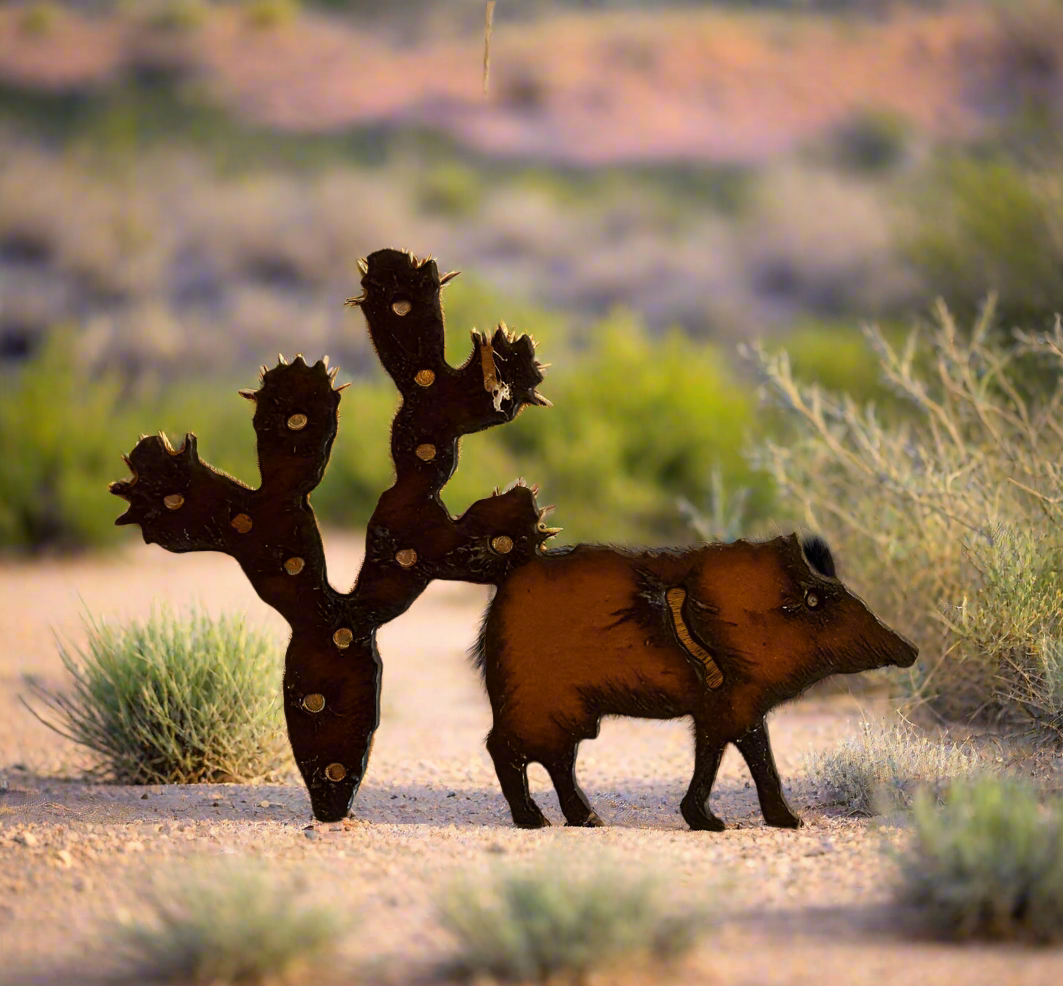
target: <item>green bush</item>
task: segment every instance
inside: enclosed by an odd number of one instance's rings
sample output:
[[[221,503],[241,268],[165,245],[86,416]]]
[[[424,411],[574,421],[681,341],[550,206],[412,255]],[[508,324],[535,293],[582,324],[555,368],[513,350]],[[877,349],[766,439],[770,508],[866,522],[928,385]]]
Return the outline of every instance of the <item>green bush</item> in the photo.
[[[249,782],[272,776],[284,762],[285,747],[278,695],[282,661],[270,638],[247,627],[241,616],[213,618],[195,611],[182,620],[164,610],[153,613],[148,620],[115,627],[86,618],[87,644],[72,650],[60,643],[60,658],[69,675],[69,691],[54,691],[31,681],[31,691],[47,710],[40,720],[96,755],[95,774],[126,784]]]
[[[856,172],[873,173],[883,172],[899,164],[905,158],[910,129],[905,120],[894,113],[886,110],[870,108],[855,112],[837,127],[831,137],[831,156],[842,167]]]
[[[936,168],[916,202],[918,219],[902,245],[917,269],[964,321],[974,318],[987,291],[997,292],[1001,298],[1000,317],[1005,330],[1015,324],[1042,329],[1055,312],[1063,310],[1063,189],[1057,161],[1041,169],[1024,170],[1018,164],[998,156],[988,159],[948,158]]]
[[[203,26],[209,14],[209,5],[203,0],[155,0],[157,1],[146,5],[145,20],[150,28],[160,31],[178,33],[193,32]]]
[[[952,938],[1018,939],[1044,943],[1063,941],[1063,805],[1058,804],[1044,812],[1034,789],[1014,782],[983,780],[977,783],[953,786],[941,810],[934,798],[923,796],[916,798],[914,843],[903,859],[897,895],[900,902],[937,933]]]
[[[570,536],[609,540],[676,538],[685,534],[675,503],[679,496],[698,506],[712,495],[714,469],[718,469],[727,488],[750,487],[748,517],[764,517],[771,499],[770,485],[747,466],[742,450],[755,431],[752,390],[734,379],[733,370],[715,347],[690,341],[678,333],[651,338],[637,321],[618,315],[595,327],[590,348],[553,369],[542,389],[556,405],[545,412],[527,413],[497,434],[519,460],[528,479],[542,484],[545,498],[560,505],[555,520]]]
[[[874,327],[866,333],[878,356],[883,380],[910,403],[910,413],[893,417],[796,380],[785,353],[751,350],[773,395],[789,409],[795,432],[786,444],[768,441],[754,454],[754,462],[771,473],[790,513],[838,540],[846,578],[877,610],[920,643],[923,654],[906,680],[912,697],[949,719],[996,720],[1047,739],[1063,736],[1063,628],[1060,517],[1063,506],[1063,434],[1057,424],[1063,381],[1049,394],[1030,384],[1031,360],[1040,361],[1058,380],[1063,357],[1063,326],[1050,333],[1021,334],[1009,345],[994,338],[991,304],[969,334],[962,333],[943,305],[924,357],[916,331],[899,351]]]
[[[243,862],[202,861],[155,881],[143,899],[136,918],[118,924],[107,934],[138,980],[207,986],[222,983],[260,983],[285,981],[296,972],[305,972],[329,958],[335,950],[341,923],[335,909],[303,902],[298,887]]]
[[[296,0],[248,0],[244,5],[244,15],[248,24],[257,29],[268,30],[287,26],[295,21],[300,11],[300,3]]]
[[[62,11],[56,3],[39,0],[26,6],[20,13],[18,25],[21,32],[31,37],[46,37],[53,33],[62,16]]]
[[[661,901],[661,888],[649,881],[625,880],[606,868],[588,875],[573,875],[569,868],[554,865],[527,872],[515,871],[498,874],[489,883],[468,881],[458,884],[441,896],[437,904],[441,924],[458,942],[450,971],[465,979],[487,978],[507,982],[583,981],[593,971],[638,960],[671,961],[685,954],[695,944],[705,919],[688,908],[681,914],[668,912]]]
[[[947,784],[959,777],[965,777],[981,769],[980,758],[973,752],[943,741],[932,741],[907,724],[877,725],[864,721],[858,738],[847,740],[825,753],[811,752],[807,759],[807,768],[813,782],[831,804],[843,805],[851,814],[870,816],[909,808],[920,789],[940,798]]]
[[[119,383],[110,379],[89,381],[74,368],[65,339],[57,339],[23,370],[8,377],[0,388],[0,547],[17,550],[68,549],[103,546],[114,538],[113,511],[105,484],[122,467],[119,453],[123,444],[120,434],[133,431],[118,415]]]
[[[526,409],[516,422],[465,438],[459,469],[442,494],[453,514],[521,475],[542,486],[543,501],[559,504],[557,520],[569,539],[666,540],[690,536],[675,507],[681,497],[701,510],[714,494],[716,476],[729,491],[746,489],[739,526],[765,518],[771,503],[771,482],[748,467],[742,448],[756,432],[752,391],[717,349],[680,335],[651,336],[638,321],[617,314],[592,327],[590,345],[580,351],[567,341],[568,324],[562,317],[520,305],[509,306],[478,288],[447,287],[448,359],[458,365],[470,356],[469,326],[490,330],[508,307],[515,331],[531,331],[544,360],[555,363],[541,389],[555,407]],[[250,405],[236,396],[237,382],[180,379],[165,385],[131,384],[81,371],[71,340],[61,337],[11,375],[12,386],[0,390],[0,445],[12,453],[0,461],[0,547],[20,551],[96,547],[113,543],[123,504],[107,493],[107,484],[126,473],[119,456],[131,450],[139,433],[163,430],[178,444],[187,431],[198,435],[201,458],[254,487],[259,483]],[[389,453],[390,426],[400,398],[378,367],[345,392],[340,407],[340,430],[325,478],[311,500],[325,525],[363,526],[394,475]]]

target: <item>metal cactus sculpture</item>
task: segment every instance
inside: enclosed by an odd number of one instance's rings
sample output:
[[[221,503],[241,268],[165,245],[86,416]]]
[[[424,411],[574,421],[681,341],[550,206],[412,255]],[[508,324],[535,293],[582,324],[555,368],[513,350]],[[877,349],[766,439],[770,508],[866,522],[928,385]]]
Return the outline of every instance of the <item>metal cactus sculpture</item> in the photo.
[[[235,557],[260,597],[286,619],[293,630],[284,665],[284,708],[291,745],[318,820],[338,820],[347,814],[367,766],[373,736],[378,724],[382,665],[375,641],[377,628],[405,612],[433,578],[495,585],[531,558],[556,531],[546,527],[534,490],[522,484],[474,503],[460,518],[452,518],[439,493],[457,467],[459,437],[513,420],[525,405],[550,405],[535,389],[543,377],[529,336],[513,337],[502,324],[491,338],[473,331],[473,353],[460,369],[446,363],[440,291],[453,274],[440,277],[436,263],[387,248],[373,253],[363,265],[362,295],[349,301],[363,310],[378,357],[403,397],[392,427],[391,448],[397,479],[382,495],[368,525],[364,563],[351,593],[339,593],[328,582],[321,537],[309,497],[323,477],[336,434],[340,392],[326,358],[310,366],[300,356],[263,371],[260,390],[240,392],[252,402],[262,484],[255,490],[201,462],[192,433],[176,451],[163,435],[142,438],[127,458],[132,478],[111,484],[111,491],[131,504],[116,524],[139,524],[145,541],[175,552],[214,550]]]

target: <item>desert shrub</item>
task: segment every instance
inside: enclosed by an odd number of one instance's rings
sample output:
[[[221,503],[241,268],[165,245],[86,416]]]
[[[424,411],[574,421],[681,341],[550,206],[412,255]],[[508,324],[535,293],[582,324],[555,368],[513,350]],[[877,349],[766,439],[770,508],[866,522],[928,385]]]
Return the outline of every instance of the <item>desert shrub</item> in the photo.
[[[857,172],[874,173],[885,171],[899,164],[905,157],[909,135],[909,127],[904,119],[892,112],[880,109],[868,108],[853,113],[839,125],[831,136],[831,156],[840,166]]]
[[[209,13],[209,4],[203,0],[155,0],[144,5],[142,13],[145,23],[149,28],[162,32],[182,33],[195,31],[203,25]]]
[[[991,5],[995,14],[995,28],[994,49],[991,54],[999,75],[999,86],[1013,99],[1017,97],[1029,104],[1051,100],[1056,96],[1063,68],[1063,44],[1060,40],[1063,29],[1063,2],[1059,0],[992,0]]]
[[[986,780],[955,785],[948,794],[943,809],[929,795],[918,796],[915,805],[915,829],[913,843],[903,859],[897,892],[898,900],[934,931],[951,938],[1021,939],[1047,943],[1063,940],[1063,804],[1044,812],[1034,789],[1015,781]]]
[[[0,547],[17,550],[66,549],[104,545],[113,539],[114,530],[106,484],[108,474],[122,469],[119,457],[121,423],[114,420],[120,388],[114,380],[100,379],[88,385],[68,355],[64,340],[56,338],[21,370],[0,382],[0,462]]]
[[[763,517],[771,495],[767,482],[748,468],[743,456],[744,444],[754,432],[753,397],[746,385],[735,381],[728,363],[715,347],[693,342],[677,333],[652,339],[637,321],[617,315],[596,327],[588,350],[555,365],[542,389],[556,406],[543,413],[526,412],[516,423],[498,431],[499,439],[516,455],[527,478],[542,483],[547,500],[561,505],[555,521],[571,535],[599,539],[672,538],[684,533],[674,506],[677,496],[699,505],[711,494],[714,468],[718,468],[728,488],[751,486],[747,507],[750,518]]]
[[[458,883],[441,896],[437,904],[440,922],[458,943],[450,971],[469,980],[487,977],[506,982],[582,981],[593,970],[639,960],[668,961],[682,956],[695,944],[705,918],[686,907],[681,915],[666,908],[661,899],[661,888],[649,880],[628,880],[605,868],[588,874],[576,874],[555,862],[529,871],[513,870],[497,874],[489,881]]]
[[[748,515],[748,506],[750,490],[748,486],[732,490],[726,489],[720,468],[717,464],[711,471],[710,490],[703,509],[683,497],[677,498],[677,507],[681,515],[702,540],[709,542],[732,542],[751,532],[751,524]]]
[[[444,162],[421,175],[418,193],[418,205],[425,212],[451,218],[468,218],[475,212],[483,195],[482,180],[474,170],[457,162]]]
[[[255,485],[257,470],[249,406],[235,395],[236,387],[192,381],[170,389],[147,387],[129,393],[128,382],[114,374],[94,375],[84,369],[81,349],[70,335],[58,332],[32,357],[0,379],[0,447],[6,452],[0,461],[0,550],[22,552],[65,551],[113,545],[122,532],[113,524],[124,504],[108,493],[108,484],[127,472],[120,455],[130,450],[143,429],[165,430],[179,441],[187,430],[202,436],[200,450],[203,458]]]
[[[987,291],[998,292],[1003,304],[998,313],[1005,329],[1017,324],[1040,329],[1063,305],[1063,190],[1057,163],[1026,169],[1000,156],[988,159],[951,158],[938,165],[916,199],[918,220],[902,238],[904,250],[924,278],[964,322],[974,318]]]
[[[274,29],[286,26],[294,22],[299,13],[300,5],[297,0],[248,0],[244,5],[244,13],[247,23],[256,29]]]
[[[894,348],[874,326],[865,331],[878,356],[883,379],[911,404],[912,413],[896,418],[795,380],[785,352],[770,354],[760,345],[748,351],[757,361],[771,394],[789,411],[796,430],[786,444],[768,441],[754,455],[754,461],[773,475],[781,495],[794,515],[845,544],[846,579],[886,616],[920,643],[923,654],[906,681],[912,697],[948,718],[998,721],[1049,739],[1063,733],[1060,643],[1063,638],[1060,576],[1063,434],[1058,425],[1063,379],[1050,394],[1029,382],[1036,360],[1057,371],[1063,360],[1063,326],[1049,333],[1019,334],[1007,344],[989,334],[994,312],[989,304],[970,334],[963,334],[942,304],[928,341],[933,359],[917,361],[921,336],[914,330],[903,349]]]
[[[143,621],[114,626],[85,617],[86,645],[72,648],[60,642],[59,655],[68,674],[67,690],[58,691],[31,681],[31,692],[44,706],[43,722],[96,755],[94,773],[124,784],[152,784],[253,781],[272,775],[282,763],[285,748],[278,697],[281,659],[271,639],[246,625],[242,616],[211,617],[195,610],[182,619],[162,609]]]
[[[976,753],[943,740],[932,740],[907,723],[895,723],[889,726],[863,721],[858,737],[848,739],[827,752],[811,751],[806,765],[811,779],[828,803],[842,805],[851,813],[869,816],[910,808],[917,792],[922,790],[940,799],[947,785],[957,778],[965,777],[982,768]]]
[[[341,930],[337,911],[321,904],[304,902],[297,885],[242,862],[203,861],[156,879],[145,894],[135,918],[117,924],[108,935],[138,980],[187,984],[245,983],[250,984],[283,981],[324,961],[333,952]]]
[[[31,37],[44,37],[53,33],[62,16],[62,11],[56,3],[41,0],[25,7],[20,13],[18,25],[21,32]]]

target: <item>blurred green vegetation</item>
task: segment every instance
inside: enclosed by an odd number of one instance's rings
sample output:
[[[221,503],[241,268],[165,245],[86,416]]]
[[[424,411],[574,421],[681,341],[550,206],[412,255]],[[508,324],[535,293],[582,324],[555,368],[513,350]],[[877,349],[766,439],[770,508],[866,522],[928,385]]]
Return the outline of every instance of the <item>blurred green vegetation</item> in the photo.
[[[1063,155],[1054,155],[1029,167],[999,151],[983,156],[949,154],[934,167],[925,185],[917,191],[919,218],[906,244],[912,260],[960,318],[972,319],[988,291],[999,292],[999,322],[1005,327],[1043,328],[1063,306],[1063,179],[1059,167]]]
[[[188,65],[147,45],[130,71],[98,88],[46,92],[0,83],[0,260],[14,272],[0,322],[0,344],[32,352],[42,337],[49,344],[0,378],[0,446],[13,452],[0,466],[0,547],[13,550],[66,549],[109,544],[120,505],[105,490],[140,431],[196,432],[204,458],[254,485],[257,473],[248,407],[231,392],[251,384],[241,369],[306,327],[356,379],[341,404],[341,430],[330,468],[313,501],[324,523],[362,525],[391,477],[387,437],[397,397],[361,336],[336,319],[335,309],[366,240],[451,249],[505,286],[490,291],[463,278],[447,289],[448,359],[459,364],[469,354],[468,329],[506,323],[534,335],[552,370],[543,390],[556,406],[464,442],[462,465],[443,494],[453,513],[519,475],[540,485],[568,539],[689,539],[678,502],[749,529],[779,514],[769,481],[748,466],[743,450],[766,437],[792,434],[786,415],[757,407],[757,390],[725,349],[704,340],[767,334],[788,351],[795,378],[898,414],[911,407],[881,382],[881,367],[856,330],[861,317],[876,317],[890,342],[940,292],[965,319],[991,288],[1000,291],[1000,325],[1042,326],[1063,303],[1063,153],[1051,140],[1054,118],[1031,81],[1040,63],[1058,80],[1044,25],[1063,8],[1056,0],[1024,0],[1001,19],[1004,62],[1026,68],[1023,112],[980,143],[926,149],[912,123],[872,106],[861,108],[804,157],[760,164],[655,162],[578,168],[546,161],[479,155],[428,129],[380,124],[316,134],[273,131],[222,110]],[[409,24],[431,8],[429,1],[296,3],[289,0],[240,0],[248,26],[280,31],[307,6],[324,6],[375,23]],[[50,325],[65,318],[82,333],[102,311],[114,345],[100,362],[126,375],[85,370]],[[160,32],[195,33],[210,5],[206,0],[127,4],[125,13]],[[811,11],[881,12],[885,0],[736,0],[726,6]],[[664,0],[541,0],[506,13],[525,18],[557,9],[681,6]],[[37,2],[25,6],[22,30],[47,34],[67,4]],[[463,0],[447,10],[482,28],[483,3]],[[42,283],[72,301],[36,308]],[[619,296],[647,313],[608,312]],[[679,321],[689,334],[658,330]]]
[[[736,378],[727,356],[715,346],[691,341],[679,332],[653,338],[633,316],[617,313],[592,327],[591,343],[578,352],[569,349],[542,388],[556,405],[550,409],[527,409],[515,423],[464,439],[461,465],[443,495],[454,513],[520,475],[542,486],[541,499],[560,504],[556,520],[575,539],[690,538],[674,503],[679,496],[697,504],[709,496],[713,469],[718,467],[728,488],[750,487],[749,518],[761,518],[771,509],[771,488],[746,465],[742,450],[757,431],[753,390]],[[0,464],[0,547],[24,551],[103,546],[118,536],[112,526],[123,505],[108,495],[106,483],[124,474],[119,454],[132,448],[138,433],[163,430],[177,443],[187,430],[197,434],[203,459],[255,486],[257,471],[249,408],[234,392],[248,381],[193,380],[166,387],[139,387],[131,394],[114,375],[93,377],[79,371],[69,342],[58,336],[20,370],[0,392],[0,445],[11,452]],[[325,524],[363,525],[392,477],[388,435],[399,397],[379,370],[357,381],[342,397],[340,432],[326,477],[312,499]],[[559,317],[531,313],[512,324],[519,330],[532,329],[545,353],[556,354],[548,340],[560,331]],[[468,317],[468,307],[491,308],[477,292],[455,292],[447,309],[454,324],[487,326],[493,322]],[[462,362],[470,350],[467,335],[450,332],[450,359]]]

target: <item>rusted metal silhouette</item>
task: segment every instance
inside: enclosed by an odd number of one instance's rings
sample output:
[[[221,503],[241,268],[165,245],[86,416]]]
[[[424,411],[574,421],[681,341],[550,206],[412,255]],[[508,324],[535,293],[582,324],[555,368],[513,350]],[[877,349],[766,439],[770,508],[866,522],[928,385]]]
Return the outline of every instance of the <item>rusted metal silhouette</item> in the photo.
[[[514,337],[501,325],[491,337],[473,332],[473,353],[460,369],[446,363],[440,291],[453,274],[440,277],[436,263],[394,249],[372,253],[363,267],[363,294],[349,303],[362,307],[378,357],[403,396],[390,436],[397,479],[382,495],[368,525],[365,559],[352,592],[339,593],[328,582],[320,532],[308,497],[323,477],[336,432],[340,396],[326,358],[310,366],[300,356],[263,371],[260,390],[240,392],[252,402],[262,484],[255,490],[201,462],[192,433],[176,451],[162,435],[141,439],[126,460],[132,477],[112,484],[111,491],[131,504],[116,524],[139,524],[145,540],[175,552],[214,550],[234,556],[260,597],[287,620],[292,630],[284,672],[284,708],[290,742],[318,820],[344,818],[364,774],[379,716],[381,662],[375,640],[377,628],[405,612],[433,578],[500,585],[511,571],[527,562],[556,530],[547,528],[534,491],[519,481],[513,488],[475,503],[454,520],[438,495],[457,467],[459,437],[513,420],[525,405],[549,405],[535,388],[544,379],[529,336]]]
[[[766,713],[831,674],[858,672],[886,666],[910,667],[918,656],[916,646],[886,626],[837,578],[833,558],[824,540],[791,535],[757,543],[710,544],[684,550],[626,551],[595,544],[556,549],[535,556],[503,582],[486,613],[476,650],[495,717],[487,745],[516,825],[532,828],[549,824],[529,794],[526,768],[537,761],[548,770],[568,825],[593,826],[603,824],[575,780],[577,744],[597,735],[603,714],[666,719],[691,715],[695,733],[695,771],[680,811],[691,828],[718,831],[725,826],[706,806],[726,744],[734,742],[750,769],[767,824],[792,828],[802,824],[784,797],[765,722]]]

